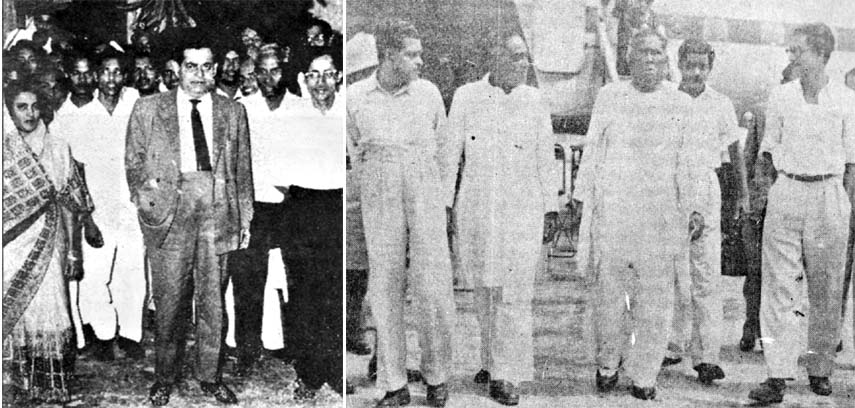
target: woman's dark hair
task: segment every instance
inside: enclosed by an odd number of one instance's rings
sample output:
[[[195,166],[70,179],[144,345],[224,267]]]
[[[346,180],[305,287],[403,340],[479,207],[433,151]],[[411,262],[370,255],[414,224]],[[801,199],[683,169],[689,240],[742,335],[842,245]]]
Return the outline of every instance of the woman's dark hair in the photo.
[[[23,93],[33,93],[36,97],[36,103],[35,107],[39,110],[41,118],[46,125],[53,120],[53,113],[49,103],[49,99],[38,86],[38,84],[30,80],[24,80],[22,81],[13,81],[8,84],[3,91],[4,97],[4,102],[11,116],[14,111],[13,106],[15,98]]]

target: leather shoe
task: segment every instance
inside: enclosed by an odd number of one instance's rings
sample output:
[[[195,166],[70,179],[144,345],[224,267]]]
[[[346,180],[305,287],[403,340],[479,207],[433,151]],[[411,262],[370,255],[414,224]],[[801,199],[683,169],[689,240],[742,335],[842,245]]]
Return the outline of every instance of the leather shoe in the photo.
[[[150,389],[149,398],[153,406],[164,406],[169,402],[172,389],[172,385],[159,382],[155,382]]]
[[[666,356],[665,358],[664,356],[662,363],[661,362],[661,367],[665,367],[678,364],[682,362],[682,358],[680,357],[674,357]]]
[[[444,407],[448,399],[448,386],[444,383],[436,385],[427,385],[427,405],[434,407]]]
[[[135,360],[143,360],[145,357],[145,350],[140,343],[123,337],[119,337],[116,342],[119,348],[124,352],[126,357]]]
[[[843,341],[841,340],[836,347],[835,352],[839,353],[843,351]]]
[[[367,355],[371,354],[371,349],[369,345],[362,341],[353,341],[351,342],[347,342],[346,347],[346,351],[352,353],[356,355]]]
[[[832,392],[832,387],[828,377],[821,377],[809,376],[810,389],[814,393],[818,395],[825,396],[829,396]]]
[[[781,378],[769,378],[754,389],[750,391],[748,397],[763,404],[779,403],[783,401],[783,395],[786,388],[785,380]]]
[[[225,404],[236,404],[238,401],[235,395],[226,385],[221,382],[200,382],[200,387],[205,393],[213,395],[218,402]]]
[[[616,372],[611,376],[602,376],[599,370],[597,370],[596,375],[596,385],[598,392],[608,392],[612,391],[616,387],[618,380],[618,372]]]
[[[409,404],[410,402],[410,394],[406,385],[400,389],[393,391],[388,391],[381,400],[377,403],[376,407],[396,407]]]
[[[491,378],[490,374],[487,370],[481,369],[475,376],[473,381],[478,384],[486,384],[490,382]]]
[[[501,380],[490,381],[489,392],[490,398],[503,405],[511,406],[515,406],[519,404],[519,394],[515,392],[515,388],[513,384],[509,382]]]
[[[702,363],[692,368],[698,372],[698,381],[705,385],[709,385],[713,384],[713,381],[725,378],[725,375],[722,369],[717,365],[706,363]]]
[[[749,352],[753,351],[755,344],[755,339],[751,338],[744,337],[740,339],[739,346],[740,351],[745,352]]]
[[[655,387],[640,387],[633,385],[631,391],[631,395],[637,399],[646,400],[651,400],[655,398],[656,394]]]

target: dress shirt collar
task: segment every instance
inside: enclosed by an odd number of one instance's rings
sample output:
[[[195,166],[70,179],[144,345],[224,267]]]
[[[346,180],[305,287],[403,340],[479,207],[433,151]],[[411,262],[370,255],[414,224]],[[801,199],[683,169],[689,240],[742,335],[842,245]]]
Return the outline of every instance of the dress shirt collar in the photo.
[[[410,91],[411,82],[404,85],[393,93],[391,93],[382,87],[379,81],[378,77],[379,73],[379,68],[374,74],[370,76],[368,80],[369,80],[371,85],[370,92],[380,92],[389,96],[396,97],[401,95]]]
[[[211,102],[211,97],[210,92],[207,92],[197,99],[187,94],[180,86],[176,88],[177,101],[179,105],[184,105],[188,105],[192,106],[191,100],[196,99],[200,100],[199,105],[209,105]],[[179,110],[181,107],[179,106]]]

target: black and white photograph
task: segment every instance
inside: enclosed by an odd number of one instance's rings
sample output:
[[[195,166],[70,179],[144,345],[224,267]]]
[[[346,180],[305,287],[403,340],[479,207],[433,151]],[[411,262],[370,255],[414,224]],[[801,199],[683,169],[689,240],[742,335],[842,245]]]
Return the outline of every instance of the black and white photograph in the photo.
[[[348,0],[346,6],[347,181],[346,194],[346,406],[351,407],[636,407],[654,404],[664,407],[850,407],[855,405],[852,292],[855,185],[855,3],[838,1],[740,0]]]
[[[3,0],[3,406],[135,407],[144,406],[339,407],[343,405],[344,270],[345,98],[339,91],[343,84],[344,0]]]

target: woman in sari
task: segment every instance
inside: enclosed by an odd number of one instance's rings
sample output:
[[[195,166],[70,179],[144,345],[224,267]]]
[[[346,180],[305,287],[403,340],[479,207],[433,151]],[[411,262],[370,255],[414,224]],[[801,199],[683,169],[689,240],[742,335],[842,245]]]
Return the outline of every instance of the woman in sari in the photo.
[[[68,279],[79,279],[82,272],[80,228],[75,218],[92,210],[91,200],[65,141],[48,131],[41,113],[49,111],[46,98],[30,83],[12,83],[5,90],[6,104],[13,126],[4,126],[3,145],[3,384],[5,401],[23,399],[59,403],[70,401],[69,378],[73,369],[73,332],[68,293]]]

